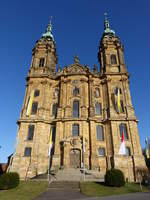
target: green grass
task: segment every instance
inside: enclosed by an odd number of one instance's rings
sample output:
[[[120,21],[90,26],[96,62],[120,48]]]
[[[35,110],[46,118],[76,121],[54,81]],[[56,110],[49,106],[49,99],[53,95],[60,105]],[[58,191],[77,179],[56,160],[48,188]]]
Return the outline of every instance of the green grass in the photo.
[[[83,182],[80,184],[81,190],[81,192],[86,195],[89,196],[104,196],[115,195],[119,195],[128,193],[141,192],[139,184],[133,183],[129,183],[127,184],[123,187],[113,187],[105,186],[105,185],[101,183],[87,182]],[[146,192],[150,190],[147,187],[143,186],[143,192]]]
[[[5,190],[0,190],[0,200],[31,200],[33,199],[41,193],[45,191],[47,187],[47,182],[43,181],[39,182],[41,181],[21,181],[18,187],[14,188],[15,189]]]

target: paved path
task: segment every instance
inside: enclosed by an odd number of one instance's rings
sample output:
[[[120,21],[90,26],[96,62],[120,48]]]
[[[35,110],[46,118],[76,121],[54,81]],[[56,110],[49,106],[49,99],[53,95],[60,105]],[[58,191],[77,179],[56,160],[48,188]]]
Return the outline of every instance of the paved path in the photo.
[[[82,199],[86,198],[86,196],[80,193],[79,183],[77,182],[52,182],[49,186],[46,192],[45,192],[38,197],[34,199],[36,200],[67,200]]]
[[[136,193],[121,195],[110,196],[104,197],[88,197],[80,193],[79,184],[80,183],[66,183],[68,182],[61,184],[63,183],[56,183],[58,182],[50,184],[50,185],[47,190],[47,191],[42,194],[33,200],[150,200],[150,192],[144,193]]]

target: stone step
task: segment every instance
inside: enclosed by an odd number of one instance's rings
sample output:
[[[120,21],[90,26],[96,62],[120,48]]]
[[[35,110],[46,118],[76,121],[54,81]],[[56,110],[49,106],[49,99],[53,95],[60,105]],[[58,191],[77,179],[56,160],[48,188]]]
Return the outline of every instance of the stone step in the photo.
[[[56,182],[51,182],[51,184],[49,184],[48,189],[60,189],[65,190],[63,189],[70,190],[79,190],[80,186],[79,182],[71,181],[58,181]]]

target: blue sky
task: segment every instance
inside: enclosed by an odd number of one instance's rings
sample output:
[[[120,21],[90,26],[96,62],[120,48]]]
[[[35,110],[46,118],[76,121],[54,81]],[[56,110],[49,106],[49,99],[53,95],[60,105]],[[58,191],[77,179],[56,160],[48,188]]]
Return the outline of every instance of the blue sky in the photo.
[[[0,162],[6,162],[7,158],[14,150],[17,128],[16,122],[19,117],[23,102],[25,91],[25,87],[26,83],[25,78],[29,69],[31,60],[32,50],[36,41],[40,38],[46,27],[49,21],[49,17],[53,15],[53,34],[56,42],[58,58],[58,63],[62,66],[73,63],[73,56],[77,53],[79,56],[81,64],[88,64],[91,68],[95,63],[98,64],[97,55],[99,43],[103,30],[104,16],[104,12],[108,12],[111,26],[116,32],[116,34],[120,37],[125,49],[125,59],[128,70],[131,76],[130,81],[131,95],[137,118],[139,119],[139,130],[142,147],[144,147],[144,140],[145,136],[150,136],[150,116],[149,118],[150,109],[149,105],[150,99],[150,94],[149,90],[150,84],[150,37],[150,28],[149,24],[150,14],[149,10],[150,6],[150,1],[148,0],[99,0],[30,0],[23,1],[17,0],[1,1],[0,12],[0,93],[0,144],[2,147],[0,150]]]

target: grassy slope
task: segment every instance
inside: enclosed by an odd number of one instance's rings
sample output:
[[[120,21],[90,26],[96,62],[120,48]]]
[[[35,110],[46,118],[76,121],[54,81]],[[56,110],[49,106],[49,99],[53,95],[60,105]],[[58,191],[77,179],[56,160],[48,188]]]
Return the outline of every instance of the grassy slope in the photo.
[[[139,184],[131,183],[126,184],[124,187],[119,187],[121,188],[115,187],[109,187],[99,183],[88,182],[84,182],[80,184],[81,188],[81,192],[86,195],[91,196],[100,196],[117,195],[124,194],[128,193],[141,192]],[[143,186],[143,192],[149,191],[148,188],[147,188]]]
[[[28,182],[22,181],[21,181],[19,186],[17,188],[3,191],[1,189],[0,192],[0,200],[30,200],[37,196],[41,193],[45,191],[47,187],[47,182],[35,182],[31,181],[33,182],[26,181]]]

